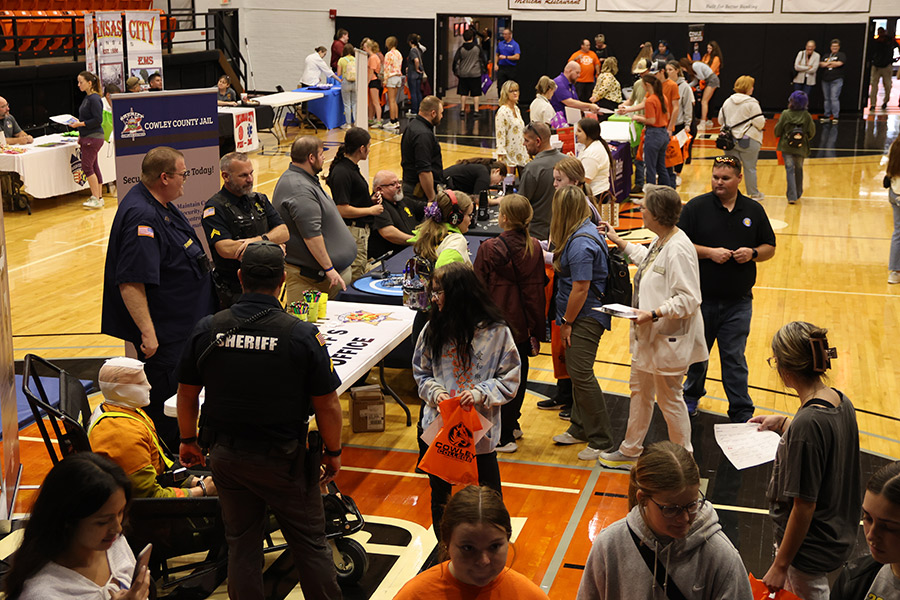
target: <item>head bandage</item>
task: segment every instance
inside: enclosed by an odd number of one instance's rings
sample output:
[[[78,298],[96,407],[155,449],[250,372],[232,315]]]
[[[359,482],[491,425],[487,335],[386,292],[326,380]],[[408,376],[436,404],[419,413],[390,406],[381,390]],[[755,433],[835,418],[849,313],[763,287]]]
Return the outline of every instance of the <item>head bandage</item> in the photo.
[[[116,357],[106,361],[100,369],[98,377],[101,390],[106,400],[110,403],[129,408],[137,408],[147,406],[150,401],[149,392],[151,387],[144,373],[143,363],[135,359],[124,357]]]

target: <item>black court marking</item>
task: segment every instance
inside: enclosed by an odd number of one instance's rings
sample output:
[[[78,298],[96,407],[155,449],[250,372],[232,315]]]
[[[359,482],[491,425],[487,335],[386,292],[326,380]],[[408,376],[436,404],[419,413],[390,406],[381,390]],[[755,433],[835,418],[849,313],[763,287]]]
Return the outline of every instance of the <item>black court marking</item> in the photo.
[[[600,496],[616,498],[627,499],[627,495],[607,492],[595,492],[594,495],[596,496]]]
[[[563,563],[563,568],[573,569],[582,571],[585,570],[585,565],[574,564],[570,563]]]

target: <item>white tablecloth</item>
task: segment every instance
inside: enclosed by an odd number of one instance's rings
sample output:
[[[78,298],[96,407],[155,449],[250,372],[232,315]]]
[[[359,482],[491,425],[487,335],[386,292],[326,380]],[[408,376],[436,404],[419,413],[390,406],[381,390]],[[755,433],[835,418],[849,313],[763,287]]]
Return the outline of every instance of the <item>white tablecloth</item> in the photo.
[[[27,149],[23,154],[0,154],[0,171],[19,173],[23,180],[25,191],[36,198],[46,198],[89,189],[80,166],[80,151],[76,137],[65,137],[60,134],[52,134],[36,138],[32,144],[12,147]],[[98,157],[99,168],[103,179],[102,183],[114,182],[116,178],[114,146],[106,142],[101,148]],[[38,147],[42,144],[63,142],[63,145],[52,147]],[[74,165],[72,159],[77,153],[79,159]]]
[[[254,97],[253,100],[261,104],[275,107],[296,105],[307,101],[325,97],[323,93],[303,92],[286,91],[264,96]]]

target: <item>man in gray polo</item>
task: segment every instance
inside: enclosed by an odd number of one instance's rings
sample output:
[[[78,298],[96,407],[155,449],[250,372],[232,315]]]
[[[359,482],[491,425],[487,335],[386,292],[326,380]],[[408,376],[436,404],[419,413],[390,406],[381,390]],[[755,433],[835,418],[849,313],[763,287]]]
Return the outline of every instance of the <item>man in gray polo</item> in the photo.
[[[7,144],[28,144],[33,142],[33,138],[24,131],[21,128],[14,117],[10,114],[9,103],[5,98],[0,97],[0,130],[5,135]]]
[[[302,292],[311,289],[327,292],[332,297],[346,288],[351,281],[351,265],[357,254],[356,241],[344,222],[331,197],[324,191],[318,177],[324,165],[324,146],[321,140],[313,136],[304,136],[296,139],[291,146],[291,164],[276,184],[272,203],[288,227],[290,238],[286,245],[286,299],[288,303],[302,299]]]
[[[564,158],[563,154],[550,146],[550,129],[545,123],[531,123],[525,128],[524,135],[525,147],[532,159],[525,168],[518,191],[530,201],[533,208],[534,216],[529,228],[531,235],[540,240],[548,240],[552,209],[552,200],[555,191],[553,177],[554,166]]]

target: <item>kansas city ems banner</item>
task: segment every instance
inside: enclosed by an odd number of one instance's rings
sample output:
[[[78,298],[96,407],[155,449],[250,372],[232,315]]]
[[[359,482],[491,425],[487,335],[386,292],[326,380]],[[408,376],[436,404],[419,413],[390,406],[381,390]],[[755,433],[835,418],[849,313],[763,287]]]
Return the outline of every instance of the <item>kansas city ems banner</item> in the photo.
[[[114,82],[120,89],[125,90],[124,82],[126,78],[124,74],[124,57],[122,35],[122,18],[120,12],[97,12],[94,19],[95,35],[98,59],[99,78],[102,86]]]
[[[86,70],[92,73],[97,73],[97,62],[93,13],[86,13],[83,18],[84,22],[85,49],[86,63]]]
[[[125,34],[127,42],[128,56],[128,76],[135,76],[143,80],[145,90],[150,76],[158,72],[163,78],[163,83],[165,87],[165,78],[163,73],[160,16],[159,11],[126,11],[125,16]]]
[[[170,146],[184,153],[188,177],[184,186],[184,195],[174,202],[191,223],[208,252],[206,237],[200,224],[203,207],[206,201],[219,190],[219,161],[217,99],[215,88],[207,88],[135,94],[116,94],[111,96],[113,112],[113,126],[115,138],[117,185],[117,193],[120,200],[140,181],[141,163],[145,154],[156,146]]]

